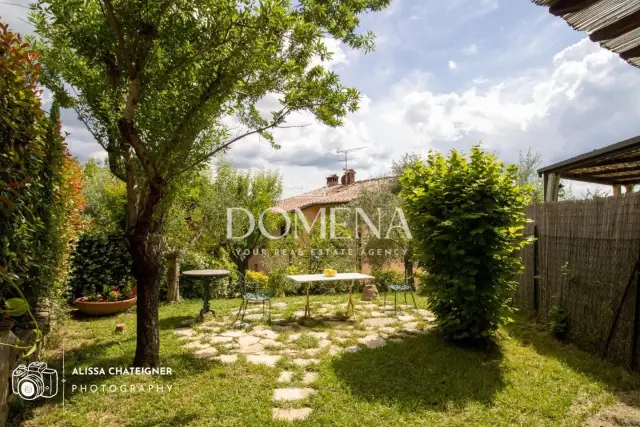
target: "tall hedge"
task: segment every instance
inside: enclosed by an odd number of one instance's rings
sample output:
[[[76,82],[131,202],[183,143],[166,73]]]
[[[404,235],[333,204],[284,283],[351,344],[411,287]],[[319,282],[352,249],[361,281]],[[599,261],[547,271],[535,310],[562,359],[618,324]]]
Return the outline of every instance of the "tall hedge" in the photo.
[[[491,337],[509,312],[509,302],[515,284],[514,275],[523,268],[517,251],[528,243],[521,234],[526,222],[524,209],[528,202],[526,189],[517,185],[517,167],[505,165],[479,147],[474,147],[469,158],[453,149],[447,158],[438,153],[431,153],[425,162],[417,162],[405,172],[401,179],[405,213],[409,220],[421,265],[430,273],[425,284],[429,304],[445,337],[454,340],[483,341]]]
[[[19,35],[10,31],[7,25],[0,23],[0,300],[12,295],[8,285],[9,281],[16,282],[32,305],[45,297],[57,297],[62,294],[67,260],[77,232],[82,228],[81,211],[83,207],[83,200],[81,196],[82,178],[78,163],[69,153],[60,132],[57,107],[52,106],[49,118],[42,109],[38,79],[41,71],[37,61],[38,53],[32,51]]]

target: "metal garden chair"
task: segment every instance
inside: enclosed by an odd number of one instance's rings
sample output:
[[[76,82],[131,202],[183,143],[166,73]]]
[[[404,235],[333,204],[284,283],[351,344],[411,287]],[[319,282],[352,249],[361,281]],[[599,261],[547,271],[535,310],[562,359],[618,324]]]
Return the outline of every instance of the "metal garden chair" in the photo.
[[[413,290],[410,284],[406,282],[402,284],[391,284],[387,285],[387,291],[385,291],[384,306],[386,306],[387,295],[388,291],[394,291],[394,313],[397,313],[397,292],[403,292],[405,301],[405,305],[408,305],[407,296],[407,292],[409,292],[413,301],[414,306],[417,310],[417,306]]]
[[[246,280],[246,278],[241,273],[239,283],[242,301],[236,317],[236,323],[239,317],[242,323],[249,304],[262,304],[263,319],[267,313],[268,308],[268,322],[271,323],[271,297],[268,293],[261,291],[259,282]]]

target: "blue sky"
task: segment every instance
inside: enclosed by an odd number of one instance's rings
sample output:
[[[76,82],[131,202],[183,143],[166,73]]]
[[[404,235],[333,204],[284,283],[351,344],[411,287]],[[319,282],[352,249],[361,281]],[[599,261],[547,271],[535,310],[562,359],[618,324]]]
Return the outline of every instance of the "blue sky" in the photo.
[[[407,152],[425,153],[430,149],[445,151],[455,148],[466,150],[479,141],[505,161],[516,162],[520,151],[530,148],[541,153],[545,165],[640,134],[640,71],[588,40],[584,34],[574,31],[562,20],[526,0],[394,0],[390,9],[362,17],[362,31],[371,30],[377,34],[376,51],[365,55],[330,39],[325,42],[334,55],[325,66],[336,71],[345,83],[360,90],[363,97],[360,110],[347,118],[343,127],[335,129],[315,123],[312,117],[302,114],[292,117],[289,124],[311,124],[307,127],[278,130],[274,133],[283,149],[276,151],[257,138],[239,141],[229,153],[230,158],[238,167],[279,169],[283,176],[286,196],[323,186],[325,174],[340,173],[342,165],[336,150],[363,146],[368,147],[354,154],[353,166],[359,179],[375,177],[387,172],[392,161]],[[103,156],[102,151],[70,111],[63,114],[63,125],[71,134],[68,139],[71,151],[83,161],[90,156]],[[0,16],[19,32],[31,31],[24,21],[27,9],[0,4]],[[573,189],[579,196],[586,188],[584,184],[574,182]]]

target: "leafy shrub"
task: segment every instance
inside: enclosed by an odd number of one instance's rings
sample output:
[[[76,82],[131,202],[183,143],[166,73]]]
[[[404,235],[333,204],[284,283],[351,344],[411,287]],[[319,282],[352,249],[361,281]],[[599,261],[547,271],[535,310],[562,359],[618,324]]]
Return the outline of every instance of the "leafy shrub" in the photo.
[[[568,317],[562,306],[557,299],[552,304],[549,313],[549,329],[552,335],[560,339],[566,338],[568,331]]]
[[[7,25],[0,23],[0,118],[0,224],[0,300],[13,297],[7,282],[16,283],[32,307],[44,298],[56,298],[62,295],[68,257],[78,232],[82,227],[80,212],[83,206],[83,200],[81,196],[82,179],[77,161],[69,154],[60,131],[57,103],[52,106],[50,118],[43,112],[39,96],[42,91],[39,85],[40,65],[37,61],[38,53],[31,50],[28,43],[24,43],[20,36],[8,30]]]
[[[84,297],[96,294],[106,294],[113,286],[125,287],[131,276],[131,259],[123,235],[119,232],[109,233],[97,230],[91,230],[80,236],[75,253],[72,258],[69,285],[72,298]]]
[[[404,274],[393,269],[386,268],[388,269],[383,269],[375,270],[371,273],[375,278],[374,282],[380,292],[384,292],[388,290],[388,285],[393,284],[400,284],[404,283]]]
[[[424,284],[430,308],[435,314],[439,326],[446,338],[456,340],[482,341],[492,337],[504,315],[510,308],[508,304],[515,285],[514,275],[522,269],[521,260],[517,252],[528,243],[521,234],[525,224],[524,208],[527,204],[526,189],[517,185],[517,167],[505,165],[479,147],[473,147],[469,160],[454,149],[447,159],[438,153],[430,153],[426,162],[417,161],[412,168],[405,171],[401,180],[404,203],[421,266],[429,272],[429,280]]]

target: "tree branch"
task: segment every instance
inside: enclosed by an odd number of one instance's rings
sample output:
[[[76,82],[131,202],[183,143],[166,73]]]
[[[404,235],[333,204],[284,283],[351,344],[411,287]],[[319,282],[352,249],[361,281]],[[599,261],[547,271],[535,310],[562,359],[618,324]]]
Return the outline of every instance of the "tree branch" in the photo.
[[[119,47],[121,59],[126,67],[128,73],[131,78],[133,78],[134,71],[132,62],[131,62],[127,51],[125,42],[124,37],[121,31],[112,5],[111,0],[103,0],[107,15],[107,21],[109,25],[114,31]]]
[[[255,134],[260,133],[272,128],[278,127],[278,124],[282,122],[286,116],[290,111],[285,109],[283,113],[271,123],[267,125],[251,131],[246,132],[243,134],[230,139],[220,146],[216,148],[213,152],[204,155],[197,160],[186,167],[178,171],[175,175],[175,177],[193,168],[217,154],[221,151],[226,149],[233,143],[245,137]]]

